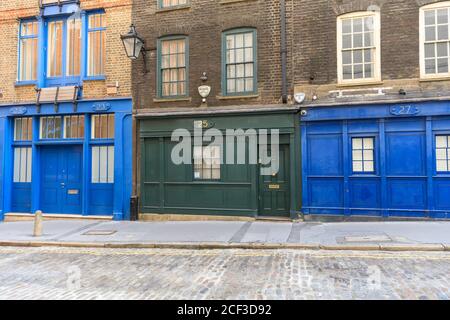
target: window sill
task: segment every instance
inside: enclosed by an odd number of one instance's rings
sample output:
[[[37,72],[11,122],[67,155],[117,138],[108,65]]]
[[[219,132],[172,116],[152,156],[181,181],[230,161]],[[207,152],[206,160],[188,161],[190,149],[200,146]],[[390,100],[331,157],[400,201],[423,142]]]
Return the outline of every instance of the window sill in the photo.
[[[180,5],[171,7],[163,8],[158,8],[156,11],[156,13],[170,12],[172,11],[183,10],[187,10],[191,8],[191,5],[189,4],[185,4],[187,5]]]
[[[90,77],[86,77],[82,80],[85,81],[104,81],[106,80],[106,76],[88,76]]]
[[[153,99],[153,102],[156,103],[176,102],[191,102],[192,100],[192,98],[190,97],[182,97],[178,98],[157,98]]]
[[[219,3],[222,4],[236,3],[239,2],[245,2],[256,1],[254,0],[220,0]]]
[[[16,82],[15,83],[15,87],[31,86],[35,86],[37,85],[37,81],[18,81]]]
[[[384,82],[380,80],[374,80],[372,81],[362,81],[356,82],[358,81],[353,82],[343,83],[338,83],[336,86],[336,87],[341,88],[352,87],[365,86],[382,85]]]
[[[252,99],[259,98],[259,94],[254,94],[252,95],[237,95],[221,96],[217,96],[215,97],[219,100],[231,100],[248,99]]]
[[[425,82],[442,81],[449,81],[450,79],[450,75],[446,76],[434,77],[425,78],[421,78],[420,77],[419,82]]]

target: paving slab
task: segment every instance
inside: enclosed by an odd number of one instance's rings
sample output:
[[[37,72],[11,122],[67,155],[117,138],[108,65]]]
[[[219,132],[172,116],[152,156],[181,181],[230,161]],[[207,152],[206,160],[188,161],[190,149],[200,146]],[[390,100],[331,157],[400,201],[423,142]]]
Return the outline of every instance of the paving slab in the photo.
[[[292,223],[263,222],[253,222],[240,242],[243,243],[287,243],[289,237],[292,229]]]
[[[70,234],[74,232],[82,232],[82,231],[102,223],[97,221],[95,222],[87,220],[80,220],[76,221],[70,220],[60,220],[56,221],[43,221],[43,236],[38,238],[33,237],[33,222],[27,221],[0,223],[0,241],[34,241],[38,239],[43,241],[56,239]]]
[[[450,222],[347,222],[343,223],[323,223],[310,225],[301,230],[300,243],[319,243],[325,245],[350,244],[362,244],[378,245],[390,243],[395,244],[436,244],[447,243],[450,236]],[[348,242],[344,240],[353,238],[371,237],[375,241],[355,242]],[[388,242],[378,240],[387,238],[392,240]]]
[[[140,222],[106,222],[82,232],[72,234],[59,240],[75,242],[166,242],[227,242],[238,232],[245,222],[218,222],[207,221],[203,222],[154,222],[150,223]],[[117,231],[110,235],[83,235],[88,231],[94,230],[99,231]]]

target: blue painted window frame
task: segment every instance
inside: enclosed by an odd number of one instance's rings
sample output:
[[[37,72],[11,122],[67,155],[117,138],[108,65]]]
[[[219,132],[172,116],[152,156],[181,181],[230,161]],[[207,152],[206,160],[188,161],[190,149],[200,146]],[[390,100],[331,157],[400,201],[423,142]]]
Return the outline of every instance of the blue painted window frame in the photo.
[[[222,96],[237,96],[254,95],[258,93],[258,63],[257,28],[235,28],[222,32]],[[229,93],[228,91],[227,82],[228,78],[227,73],[227,45],[226,38],[230,35],[245,34],[248,33],[253,33],[253,91],[246,91]]]
[[[74,142],[78,142],[82,143],[84,139],[84,134],[82,137],[76,138],[66,138],[66,133],[65,135],[66,128],[65,124],[66,122],[66,118],[69,117],[75,116],[80,117],[84,117],[85,120],[87,115],[83,114],[58,115],[51,115],[46,115],[38,118],[39,128],[38,127],[39,137],[39,141],[44,142],[66,142],[70,141]],[[43,127],[42,129],[43,118],[48,118],[50,117],[55,118],[59,118],[61,119],[60,124],[60,133],[58,137],[50,138],[45,138],[43,134]],[[86,127],[84,127],[84,130],[86,130]]]
[[[365,134],[366,135],[353,135],[349,136],[349,150],[350,154],[349,159],[350,171],[353,176],[363,175],[361,176],[376,176],[378,171],[377,166],[378,161],[377,160],[378,154],[377,137]],[[353,149],[353,139],[373,139],[373,149],[364,149],[364,144],[362,145],[362,149],[356,149],[362,151],[362,160],[353,160],[353,152],[355,149]],[[359,171],[354,171],[353,163],[356,161],[362,162],[363,168],[364,169],[364,150],[371,150],[373,153],[373,171]],[[366,161],[371,161],[370,159]]]
[[[88,49],[89,33],[101,31],[105,33],[106,36],[107,27],[91,28],[89,26],[89,16],[101,14],[103,19],[106,19],[105,11],[102,8],[97,10],[94,10],[82,12],[80,16],[81,24],[80,69],[80,75],[72,76],[67,76],[67,25],[68,21],[71,17],[71,15],[62,15],[54,17],[45,18],[44,29],[44,40],[45,54],[42,56],[44,60],[44,73],[45,87],[53,86],[76,85],[81,85],[82,81],[86,80],[90,81],[95,80],[106,80],[105,69],[103,69],[103,74],[93,75],[92,76],[88,75]],[[58,77],[47,77],[48,56],[47,52],[48,46],[48,24],[53,21],[63,21],[62,52],[62,76]],[[106,50],[107,42],[105,45],[105,56],[106,54]]]
[[[96,11],[91,11],[87,13],[86,22],[85,21],[86,28],[85,45],[85,49],[86,61],[83,67],[85,71],[85,75],[84,80],[105,80],[106,78],[105,73],[105,69],[106,61],[103,61],[103,73],[95,75],[89,75],[89,57],[88,59],[89,51],[89,39],[90,33],[97,32],[102,32],[102,36],[106,37],[106,33],[107,27],[105,21],[105,27],[101,27],[91,28],[89,24],[89,18],[94,15],[102,15],[102,19],[106,19],[106,15],[104,10],[94,10]],[[105,58],[106,56],[106,41],[105,43]]]
[[[21,63],[22,53],[22,39],[38,39],[39,33],[39,29],[40,27],[37,19],[33,18],[27,18],[29,19],[24,19],[20,21],[18,33],[18,49],[17,72],[17,78],[16,85],[36,85],[39,75],[37,73],[39,62],[39,50],[37,54],[36,66],[34,66],[36,70],[36,79],[24,80],[21,79],[21,75],[22,67]],[[33,22],[38,23],[37,29],[37,34],[35,35],[22,36],[22,32],[23,24]]]
[[[49,18],[45,20],[45,38],[44,45],[46,49],[44,57],[45,61],[44,68],[45,66],[45,80],[46,86],[56,86],[75,85],[81,83],[82,73],[83,68],[82,61],[80,61],[80,75],[67,75],[67,23],[71,16],[69,14],[65,16],[61,16]],[[48,40],[49,23],[55,22],[60,20],[63,24],[62,41],[62,59],[61,63],[62,67],[62,75],[58,76],[48,77],[48,71],[49,57],[48,55],[49,39]],[[82,34],[81,44],[81,48],[83,48],[83,36]],[[81,21],[81,25],[83,25],[83,21]],[[83,54],[80,52],[80,56]]]
[[[161,99],[170,99],[185,98],[189,97],[189,91],[190,93],[189,86],[189,37],[185,35],[173,35],[169,36],[165,36],[158,39],[157,44],[157,97]],[[162,42],[167,41],[175,40],[179,40],[182,39],[185,41],[185,64],[186,68],[185,83],[185,95],[177,95],[163,96],[162,91]]]
[[[115,156],[116,149],[115,148],[115,137],[103,138],[95,138],[93,132],[95,129],[94,116],[100,116],[104,115],[113,116],[113,121],[114,135],[116,134],[115,130],[116,118],[115,113],[99,113],[95,114],[92,114],[90,119],[91,125],[91,131],[89,134],[90,139],[89,141],[89,145],[91,157],[90,168],[90,184],[97,185],[102,185],[100,184],[109,185],[113,185],[115,182],[115,172],[112,180],[105,183],[99,182],[93,182],[93,167],[92,169],[93,149],[95,147],[113,147],[114,152],[113,153],[114,161],[116,161]],[[106,165],[108,166],[109,157]],[[108,121],[109,124],[109,118]]]
[[[185,7],[190,5],[190,0],[186,0],[186,3],[172,5],[166,6],[163,5],[163,0],[158,0],[158,9],[173,9]]]

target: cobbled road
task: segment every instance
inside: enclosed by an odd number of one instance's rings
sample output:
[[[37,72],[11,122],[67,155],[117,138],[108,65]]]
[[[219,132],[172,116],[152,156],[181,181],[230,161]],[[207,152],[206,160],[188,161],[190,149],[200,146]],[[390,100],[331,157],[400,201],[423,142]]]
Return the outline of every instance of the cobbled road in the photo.
[[[238,299],[446,299],[450,298],[450,254],[443,252],[373,252],[329,251],[265,250],[158,250],[50,248],[17,248],[5,247],[0,249],[0,299]]]

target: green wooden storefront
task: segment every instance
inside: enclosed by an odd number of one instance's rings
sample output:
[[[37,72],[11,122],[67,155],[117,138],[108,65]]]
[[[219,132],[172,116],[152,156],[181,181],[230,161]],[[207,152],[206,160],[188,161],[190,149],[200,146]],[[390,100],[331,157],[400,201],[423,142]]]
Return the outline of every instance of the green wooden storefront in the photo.
[[[298,119],[295,109],[280,108],[276,110],[239,113],[212,114],[206,113],[158,116],[157,114],[138,116],[140,139],[140,190],[140,214],[184,214],[258,217],[263,216],[272,216],[296,218],[300,207],[300,141]],[[280,169],[278,174],[273,176],[260,176],[260,164],[221,164],[219,180],[196,180],[193,173],[194,169],[193,164],[175,165],[171,160],[172,149],[178,143],[170,141],[173,130],[182,128],[194,132],[194,122],[202,121],[225,133],[226,129],[269,129],[280,129]],[[224,158],[226,158],[226,148],[223,148]],[[247,144],[247,158],[249,145]]]

